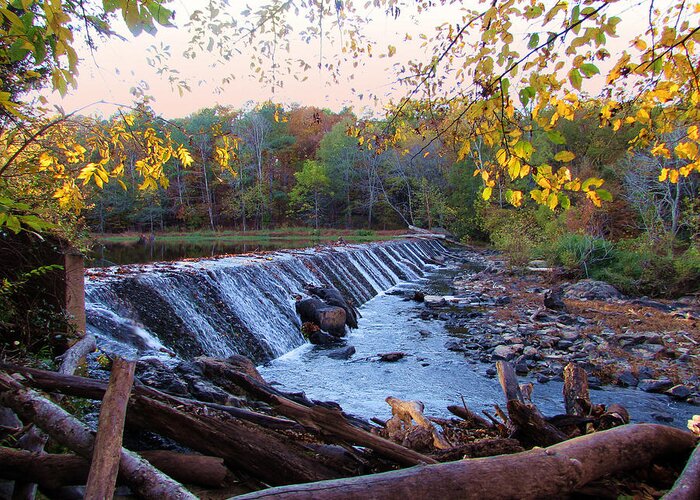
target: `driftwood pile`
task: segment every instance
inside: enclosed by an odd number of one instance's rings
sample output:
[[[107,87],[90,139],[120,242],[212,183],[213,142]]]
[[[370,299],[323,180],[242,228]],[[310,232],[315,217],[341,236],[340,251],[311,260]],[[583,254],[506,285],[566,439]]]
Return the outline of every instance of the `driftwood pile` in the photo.
[[[280,392],[263,380],[250,361],[238,356],[224,360],[200,357],[197,361],[207,380],[231,394],[228,406],[173,396],[144,385],[134,378],[134,363],[115,358],[109,382],[25,367],[0,365],[0,405],[16,413],[18,425],[0,427],[0,479],[15,481],[15,498],[29,498],[19,490],[33,482],[49,498],[111,498],[117,485],[126,485],[137,498],[223,498],[243,494],[243,498],[400,498],[525,498],[558,497],[582,491],[608,474],[649,468],[653,462],[669,457],[684,463],[697,444],[694,434],[662,425],[628,425],[627,411],[614,405],[607,408],[590,403],[584,371],[570,364],[565,371],[565,402],[568,414],[546,419],[531,401],[532,385],[518,385],[512,366],[500,361],[497,368],[506,399],[505,411],[496,405],[495,415],[479,416],[462,404],[448,408],[458,419],[426,418],[422,403],[387,397],[393,417],[377,426],[345,414],[336,404],[311,401],[303,395]],[[97,433],[55,402],[65,396],[101,401]],[[673,499],[698,498],[698,455],[696,451],[670,494]],[[122,446],[122,435],[148,431],[169,439],[168,450],[130,451]],[[28,451],[16,445],[34,428],[49,436],[49,446],[60,453]]]

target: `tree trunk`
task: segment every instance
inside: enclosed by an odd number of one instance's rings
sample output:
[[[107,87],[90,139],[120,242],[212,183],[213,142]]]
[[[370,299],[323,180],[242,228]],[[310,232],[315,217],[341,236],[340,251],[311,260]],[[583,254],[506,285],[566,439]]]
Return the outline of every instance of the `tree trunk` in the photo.
[[[353,499],[394,500],[398,498],[432,498],[491,499],[516,498],[521,500],[543,498],[560,498],[590,482],[606,475],[647,466],[654,458],[688,453],[695,444],[695,437],[687,432],[657,424],[638,424],[625,426],[576,438],[545,449],[537,449],[515,454],[422,466],[366,476],[265,490],[237,497],[241,500],[271,498],[324,500],[329,499]]]
[[[580,416],[587,416],[591,408],[591,404],[589,395],[587,373],[580,367],[573,363],[568,363],[564,370],[564,381],[563,392],[566,414]]]
[[[119,358],[114,358],[109,384],[102,402],[89,475],[85,492],[86,498],[109,498],[114,492],[118,474],[125,418],[129,397],[133,383],[136,363]]]

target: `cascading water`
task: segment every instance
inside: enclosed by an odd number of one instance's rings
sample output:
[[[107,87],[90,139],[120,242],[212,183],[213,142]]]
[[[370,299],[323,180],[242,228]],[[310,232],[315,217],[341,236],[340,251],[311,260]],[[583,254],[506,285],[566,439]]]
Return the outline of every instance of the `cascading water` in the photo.
[[[116,268],[88,270],[86,281],[86,307],[88,331],[94,334],[103,350],[130,356],[161,355],[165,351],[172,351],[182,358],[191,358],[200,355],[229,356],[238,352],[260,362],[277,357],[303,344],[299,320],[294,310],[295,294],[303,294],[305,284],[332,286],[358,306],[400,281],[420,278],[436,256],[446,251],[444,246],[435,240],[404,240],[390,242],[282,252],[261,256],[241,256],[199,261],[127,266]]]

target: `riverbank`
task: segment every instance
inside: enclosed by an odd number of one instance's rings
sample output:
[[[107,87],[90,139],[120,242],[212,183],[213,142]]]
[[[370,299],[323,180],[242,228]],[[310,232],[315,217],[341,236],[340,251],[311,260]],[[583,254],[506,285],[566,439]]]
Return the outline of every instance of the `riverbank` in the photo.
[[[504,360],[513,363],[519,375],[532,377],[541,384],[562,380],[562,369],[571,361],[586,369],[591,387],[607,385],[634,387],[649,393],[664,393],[674,400],[700,405],[700,305],[697,295],[673,301],[626,297],[606,283],[589,280],[575,282],[561,281],[556,269],[510,267],[496,255],[484,255],[488,263],[482,272],[464,273],[453,278],[451,295],[429,295],[424,298],[425,308],[421,317],[442,320],[454,339],[446,343],[445,348],[487,365],[486,374],[495,378],[494,362]],[[659,413],[653,416],[658,421],[670,421],[671,415]]]

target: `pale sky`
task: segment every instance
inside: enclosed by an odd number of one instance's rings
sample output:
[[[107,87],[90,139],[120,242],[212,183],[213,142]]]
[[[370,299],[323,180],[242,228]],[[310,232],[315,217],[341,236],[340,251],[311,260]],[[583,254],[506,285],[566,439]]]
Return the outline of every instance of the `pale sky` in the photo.
[[[258,102],[270,99],[285,104],[313,105],[338,111],[349,104],[361,115],[364,108],[376,112],[393,97],[397,100],[408,91],[397,84],[390,65],[422,55],[422,51],[415,41],[421,32],[430,33],[433,27],[445,22],[456,22],[461,18],[460,5],[438,8],[417,16],[406,7],[398,19],[388,16],[383,10],[369,6],[367,14],[372,20],[365,33],[377,42],[373,59],[364,58],[363,66],[353,71],[350,65],[343,74],[354,79],[334,84],[325,73],[314,68],[298,75],[308,79],[302,83],[289,76],[284,79],[284,88],[273,94],[271,88],[250,77],[249,54],[245,53],[222,65],[214,66],[215,55],[205,53],[192,60],[180,56],[187,46],[188,35],[184,25],[192,11],[208,2],[204,0],[187,1],[177,0],[170,5],[176,12],[176,28],[160,28],[155,37],[143,33],[135,38],[122,26],[115,26],[128,40],[123,42],[115,39],[100,43],[94,54],[84,47],[79,52],[82,58],[77,90],[71,90],[64,99],[56,93],[45,93],[51,104],[58,104],[67,112],[101,100],[127,105],[134,102],[129,90],[144,81],[148,87],[146,93],[155,97],[151,107],[167,118],[183,117],[201,108],[218,104],[242,107],[249,101]],[[168,64],[181,72],[181,76],[189,82],[192,90],[182,96],[146,62],[149,49],[153,45],[170,47],[172,58]],[[610,7],[608,14],[622,17],[621,30],[638,30],[641,18],[646,21],[646,5],[639,7],[640,1],[625,0]],[[294,57],[304,57],[312,64],[318,63],[320,48],[317,38],[308,44],[301,40],[297,32],[290,37]],[[323,62],[339,58],[338,45],[323,44]],[[116,111],[116,107],[108,105],[91,106],[84,113],[110,115]],[[241,76],[223,87],[223,92],[217,92],[222,77],[232,73]],[[386,52],[389,43],[398,49],[394,58],[379,58],[377,53]],[[527,26],[513,33],[516,40],[527,40]],[[231,14],[237,14],[243,6],[240,2],[231,0]],[[464,1],[461,5],[483,10],[483,5],[475,1]],[[368,93],[380,97],[379,108],[367,100]],[[414,42],[403,42],[406,32],[413,34]],[[247,3],[254,9],[262,2],[251,0]]]

